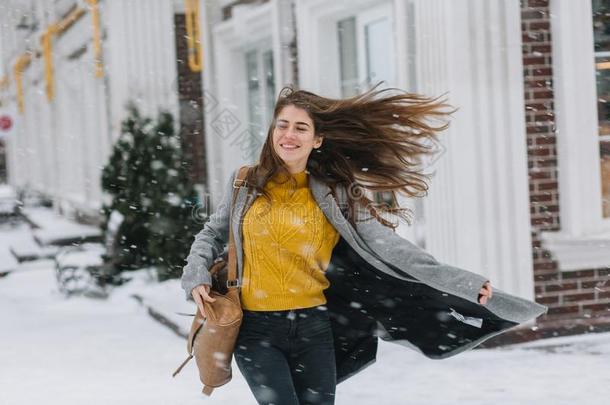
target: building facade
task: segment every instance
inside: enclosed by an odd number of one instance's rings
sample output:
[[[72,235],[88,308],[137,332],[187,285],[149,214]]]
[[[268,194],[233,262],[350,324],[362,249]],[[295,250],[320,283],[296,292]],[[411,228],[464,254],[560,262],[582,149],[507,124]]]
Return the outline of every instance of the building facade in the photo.
[[[153,118],[162,110],[171,112],[178,124],[176,130],[183,128],[189,132],[182,136],[194,161],[203,161],[201,81],[200,68],[187,66],[186,50],[194,47],[185,44],[185,14],[193,2],[157,0],[100,1],[92,0],[3,1],[0,17],[0,48],[2,52],[2,76],[8,84],[0,92],[0,108],[14,108],[15,135],[7,137],[9,182],[16,187],[35,190],[50,197],[58,210],[71,215],[77,213],[92,218],[98,216],[104,199],[100,184],[101,171],[121,130],[121,123],[127,115],[127,103],[135,104],[142,114]],[[205,171],[200,164],[190,168],[195,181],[204,186]]]
[[[521,330],[515,339],[608,329],[610,322],[610,134],[606,106],[609,93],[610,47],[610,0],[336,0],[260,0],[172,1],[154,0],[46,1],[29,10],[16,0],[10,7],[12,25],[1,24],[2,65],[11,85],[0,93],[3,105],[24,106],[16,120],[16,134],[7,138],[8,182],[18,187],[32,187],[51,196],[61,209],[98,209],[103,199],[99,186],[99,172],[119,131],[127,100],[135,100],[148,115],[165,108],[176,115],[183,143],[190,146],[193,178],[217,201],[226,177],[240,164],[255,162],[267,132],[278,91],[291,84],[331,97],[348,97],[377,83],[431,96],[443,95],[458,109],[442,136],[443,152],[430,164],[434,174],[427,198],[401,202],[415,209],[416,223],[399,227],[399,232],[445,262],[487,275],[499,289],[549,305],[549,313]],[[53,38],[54,99],[48,99],[44,48],[35,51],[48,25],[61,23],[80,7],[85,11]],[[21,92],[12,73],[21,71]],[[15,18],[32,14],[31,21]]]

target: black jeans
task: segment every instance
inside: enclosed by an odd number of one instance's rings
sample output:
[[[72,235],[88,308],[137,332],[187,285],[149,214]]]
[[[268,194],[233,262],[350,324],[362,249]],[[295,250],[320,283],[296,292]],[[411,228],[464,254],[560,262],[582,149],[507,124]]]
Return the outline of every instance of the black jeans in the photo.
[[[234,354],[237,364],[259,404],[279,405],[334,404],[336,384],[336,370],[333,337],[328,312],[324,306],[310,308],[281,311],[245,311]]]

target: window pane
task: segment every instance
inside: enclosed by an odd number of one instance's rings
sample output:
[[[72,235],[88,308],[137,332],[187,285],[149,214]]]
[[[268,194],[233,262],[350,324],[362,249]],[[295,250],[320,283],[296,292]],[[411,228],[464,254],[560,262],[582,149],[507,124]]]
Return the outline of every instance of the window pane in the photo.
[[[357,94],[358,78],[357,52],[356,33],[356,22],[355,17],[351,17],[337,22],[337,26],[339,49],[341,89],[343,97],[349,97]]]
[[[260,102],[261,94],[258,71],[257,54],[256,50],[253,50],[246,53],[246,69],[248,88],[248,102],[249,122],[249,126],[255,134],[262,126],[262,114]]]
[[[608,23],[610,19],[610,0],[593,0],[592,3],[593,11],[595,43],[595,52],[601,52],[610,51],[610,29]]]
[[[384,87],[392,86],[394,79],[394,61],[392,57],[393,49],[392,32],[390,22],[388,18],[384,18],[365,25],[366,60],[367,70],[367,80],[368,84],[375,84],[380,81],[385,81]]]
[[[276,99],[275,90],[275,82],[273,60],[273,52],[270,50],[263,53],[263,59],[265,76],[266,94],[266,98],[265,102],[267,110],[265,118],[267,122],[264,123],[268,126],[272,117],[275,103]]]
[[[598,124],[600,140],[600,157],[602,200],[603,216],[610,219],[610,0],[592,0],[593,16],[595,58],[597,88],[598,112]]]

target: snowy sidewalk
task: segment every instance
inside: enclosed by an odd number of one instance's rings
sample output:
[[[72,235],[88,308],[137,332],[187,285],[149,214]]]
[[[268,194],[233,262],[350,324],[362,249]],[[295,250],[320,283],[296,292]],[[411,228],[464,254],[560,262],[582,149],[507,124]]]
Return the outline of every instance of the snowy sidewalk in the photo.
[[[154,298],[167,313],[182,311],[192,312],[195,304],[185,303],[177,280],[157,284],[145,271],[136,272],[134,280],[125,286],[115,289],[109,300],[77,298],[66,299],[58,293],[52,269],[43,262],[31,262],[28,271],[17,271],[0,279],[0,343],[0,405],[16,405],[42,403],[49,405],[145,404],[149,405],[182,404],[256,404],[234,363],[234,380],[207,399],[202,396],[194,362],[190,364],[173,380],[170,375],[186,356],[185,341],[150,317],[145,309],[130,296],[135,293]],[[338,386],[336,403],[340,405],[457,404],[479,405],[488,404],[548,405],[605,403],[610,382],[610,333],[544,340],[510,348],[475,350],[444,360],[430,360],[408,349],[381,341],[377,363]],[[191,318],[177,316],[187,326]]]
[[[27,271],[18,271],[0,279],[0,317],[2,324],[0,331],[0,405],[44,404],[49,405],[72,405],[201,404],[200,384],[192,366],[185,369],[178,379],[172,379],[171,374],[185,357],[186,350],[183,340],[150,318],[142,307],[130,297],[131,289],[118,289],[109,300],[97,300],[82,298],[65,299],[56,289],[54,274],[50,268],[35,268],[33,261]],[[246,384],[237,375],[231,391],[219,392],[218,399],[240,404],[251,404]]]

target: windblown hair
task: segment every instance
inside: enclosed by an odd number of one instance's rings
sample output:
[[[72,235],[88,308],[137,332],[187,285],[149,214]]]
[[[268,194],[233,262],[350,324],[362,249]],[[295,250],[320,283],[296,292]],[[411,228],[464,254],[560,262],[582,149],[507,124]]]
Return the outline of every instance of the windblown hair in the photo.
[[[382,214],[396,215],[411,223],[411,209],[398,207],[397,192],[409,197],[422,197],[427,195],[429,174],[423,172],[424,161],[439,151],[438,133],[446,129],[449,123],[443,119],[455,111],[445,101],[393,88],[377,89],[380,83],[368,91],[347,99],[331,99],[289,86],[282,89],[275,106],[272,121],[258,161],[248,175],[247,181],[253,191],[260,193],[271,203],[270,195],[263,189],[267,181],[277,174],[293,181],[286,166],[273,148],[273,133],[278,115],[284,107],[291,105],[305,110],[313,121],[315,134],[323,137],[322,147],[313,150],[309,157],[306,168],[309,173],[329,186],[336,198],[336,189],[338,185],[345,187],[348,198],[345,215],[348,221],[354,226],[359,204],[367,210],[384,225],[394,229],[397,225],[383,218]],[[381,203],[371,200],[365,193],[383,192],[391,198],[391,204]],[[440,126],[431,126],[430,119],[443,120]]]

